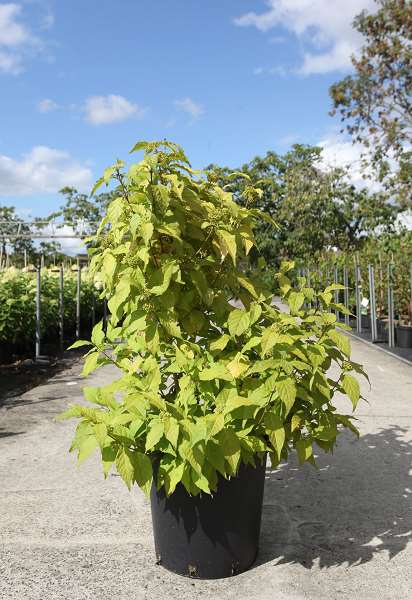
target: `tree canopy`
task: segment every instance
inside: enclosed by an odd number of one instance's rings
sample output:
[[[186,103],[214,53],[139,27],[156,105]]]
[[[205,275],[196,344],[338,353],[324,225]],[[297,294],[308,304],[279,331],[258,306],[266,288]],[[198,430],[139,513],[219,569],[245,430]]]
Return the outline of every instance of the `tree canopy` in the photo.
[[[303,145],[296,145],[283,156],[272,151],[261,157],[255,157],[250,163],[243,165],[239,171],[234,173],[230,169],[213,166],[209,167],[221,185],[232,192],[237,202],[244,206],[249,200],[247,191],[250,184],[245,175],[251,178],[252,183],[261,189],[261,196],[253,198],[254,206],[273,217],[280,226],[276,232],[265,224],[258,225],[256,232],[256,242],[260,252],[269,264],[278,264],[282,258],[302,258],[315,255],[326,248],[334,247],[343,250],[360,246],[363,237],[379,228],[387,231],[392,229],[397,211],[396,207],[389,202],[385,194],[371,194],[366,188],[358,189],[350,182],[345,169],[325,166],[321,148]]]
[[[412,3],[408,0],[377,0],[379,10],[374,14],[363,12],[354,20],[354,27],[364,36],[364,43],[358,55],[351,57],[355,72],[329,88],[333,103],[332,114],[339,114],[345,130],[352,136],[354,141],[362,144],[365,149],[364,158],[366,163],[372,166],[372,173],[390,189],[402,207],[412,207],[412,112],[411,108],[412,88]]]

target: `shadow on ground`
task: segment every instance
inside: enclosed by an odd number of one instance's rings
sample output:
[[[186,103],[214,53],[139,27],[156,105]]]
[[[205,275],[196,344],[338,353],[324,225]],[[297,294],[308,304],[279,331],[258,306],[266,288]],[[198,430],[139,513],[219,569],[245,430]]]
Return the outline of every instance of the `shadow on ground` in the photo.
[[[404,549],[412,539],[412,441],[406,441],[407,429],[391,425],[376,433],[364,435],[358,440],[342,434],[342,441],[335,455],[318,456],[319,471],[307,464],[302,468],[293,462],[273,471],[267,471],[260,549],[257,565],[275,560],[277,564],[299,563],[309,569],[316,565],[321,568],[343,565],[352,566],[370,561],[378,554],[384,553],[387,558],[392,558]]]
[[[49,384],[61,384],[67,381],[64,378],[50,379],[72,367],[84,353],[81,348],[77,350],[66,351],[61,357],[51,357],[49,364],[38,363],[32,360],[18,361],[12,364],[0,364],[0,408],[5,406],[9,409],[24,404],[31,404],[33,400],[21,398],[25,393],[34,388],[47,382]],[[50,398],[43,398],[46,400]]]
[[[19,435],[25,433],[23,432],[16,432],[8,431],[1,427],[0,428],[0,439],[14,436]]]

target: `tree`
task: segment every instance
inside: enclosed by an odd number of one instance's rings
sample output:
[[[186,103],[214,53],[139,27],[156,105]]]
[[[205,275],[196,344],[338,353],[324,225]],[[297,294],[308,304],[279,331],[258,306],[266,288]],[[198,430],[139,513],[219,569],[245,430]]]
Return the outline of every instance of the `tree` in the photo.
[[[412,108],[411,104],[412,92],[412,3],[408,0],[376,0],[380,8],[376,14],[369,14],[364,11],[355,19],[354,26],[364,37],[364,43],[359,55],[351,58],[356,73],[345,78],[331,87],[330,92],[333,102],[332,115],[339,113],[347,131],[353,137],[353,141],[360,143],[365,147],[364,162],[372,166],[372,170],[385,185],[389,189],[396,194],[397,200],[402,207],[412,207],[411,185],[412,179]]]
[[[105,211],[108,205],[114,197],[114,191],[99,194],[92,197],[78,192],[74,187],[65,187],[59,191],[63,196],[65,201],[58,211],[52,213],[49,217],[50,220],[62,217],[65,223],[71,225],[76,229],[80,222],[86,223],[86,232],[94,233],[94,225],[100,222]]]
[[[243,166],[239,172],[232,173],[228,168],[209,167],[218,181],[233,193],[237,202],[243,205],[252,200],[256,208],[269,214],[279,225],[277,232],[265,224],[257,226],[256,240],[259,251],[270,265],[278,265],[282,258],[303,258],[316,255],[327,248],[335,247],[342,250],[359,247],[363,237],[379,228],[391,230],[397,211],[384,194],[370,194],[367,189],[358,190],[351,184],[345,169],[326,167],[322,161],[322,148],[301,145],[296,145],[283,156],[269,151],[265,157],[256,157],[250,163]],[[251,184],[259,187],[261,194],[251,198],[248,194]]]

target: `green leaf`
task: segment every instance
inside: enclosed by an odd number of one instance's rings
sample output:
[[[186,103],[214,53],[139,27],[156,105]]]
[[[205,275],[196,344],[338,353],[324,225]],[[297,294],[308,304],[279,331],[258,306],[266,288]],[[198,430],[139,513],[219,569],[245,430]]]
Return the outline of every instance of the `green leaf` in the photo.
[[[90,346],[94,345],[89,341],[83,340],[78,340],[68,347],[68,350],[86,346]]]
[[[115,461],[117,453],[117,449],[116,449],[111,445],[103,447],[101,452],[102,458],[103,469],[104,477],[107,477],[112,466]]]
[[[116,259],[115,258],[112,254],[108,253],[104,255],[102,267],[102,271],[104,275],[106,275],[107,281],[111,281],[114,275],[117,265]]]
[[[285,416],[289,413],[294,404],[296,397],[296,385],[292,379],[288,378],[288,379],[279,380],[275,382],[276,389],[284,405],[285,409]]]
[[[145,141],[141,141],[137,143],[136,143],[130,151],[130,153],[139,152],[137,151],[143,150],[147,150],[145,149],[149,146],[150,142]]]
[[[179,271],[179,266],[173,261],[162,266],[159,272],[158,278],[162,279],[160,284],[149,289],[150,293],[154,295],[160,296],[165,293],[168,288],[171,281],[173,275]]]
[[[177,446],[179,434],[179,425],[176,420],[172,418],[168,418],[164,423],[164,433],[166,438],[171,444],[175,449]]]
[[[225,459],[222,448],[219,443],[217,443],[213,440],[209,440],[206,447],[206,458],[213,466],[217,471],[223,475],[226,475],[225,468]]]
[[[143,491],[147,497],[149,497],[152,485],[153,477],[152,464],[150,458],[141,452],[135,451],[131,453],[132,463],[134,468],[133,472],[133,476],[134,480]]]
[[[234,378],[241,377],[249,368],[251,363],[246,357],[239,353],[238,353],[235,358],[226,365],[227,370],[231,373]]]
[[[253,284],[247,277],[240,275],[238,275],[237,279],[241,286],[249,292],[253,298],[257,299],[258,298],[258,294]],[[256,306],[260,306],[258,305],[254,305],[256,310]]]
[[[250,323],[249,316],[247,312],[243,310],[239,309],[234,309],[230,314],[228,320],[228,328],[231,336],[233,337],[242,335],[249,327]]]
[[[232,474],[236,474],[239,463],[241,451],[240,453],[240,441],[235,432],[231,429],[225,429],[220,432],[218,437],[224,456],[226,460],[229,464],[231,469]]]
[[[345,392],[351,401],[353,406],[353,410],[355,410],[359,400],[360,396],[360,388],[359,383],[352,375],[344,374],[342,381],[342,386]]]
[[[103,423],[98,423],[93,426],[95,436],[98,443],[102,450],[104,446],[107,438],[107,426]]]
[[[130,453],[123,448],[118,451],[116,458],[116,467],[119,474],[130,490],[134,479],[134,465]]]
[[[276,451],[279,458],[280,459],[282,449],[284,445],[285,441],[285,431],[282,420],[278,416],[273,413],[266,413],[264,420],[264,423],[270,439],[272,445]]]
[[[241,352],[244,354],[249,350],[257,346],[261,342],[261,338],[257,336],[253,336],[242,348]]]
[[[153,225],[152,223],[143,223],[140,228],[140,233],[142,237],[145,244],[148,245],[153,235],[154,230]]]
[[[78,447],[78,465],[85,461],[95,450],[98,446],[98,443],[94,435],[88,435],[81,440]]]
[[[94,185],[90,194],[90,196],[94,196],[94,195],[96,192],[101,186],[105,181],[103,177],[102,177],[98,179]]]
[[[327,286],[324,291],[326,293],[331,292],[337,290],[344,290],[345,288],[345,286],[341,284],[332,284],[328,286]]]
[[[288,306],[289,304],[290,311],[292,315],[296,315],[298,313],[302,306],[305,300],[305,295],[301,292],[291,292],[288,297],[287,300]]]
[[[121,315],[118,311],[119,309],[130,296],[131,289],[130,280],[127,278],[125,278],[120,280],[115,289],[115,293],[111,297],[108,303],[108,307],[111,313],[119,319]],[[102,331],[103,338],[104,340],[104,334]]]
[[[164,424],[162,420],[157,419],[153,419],[149,424],[148,429],[148,434],[147,434],[145,450],[148,451],[153,449],[163,436],[165,432]]]
[[[185,466],[185,462],[180,462],[177,466],[173,467],[170,471],[167,472],[165,479],[166,479],[165,484],[166,495],[169,496],[175,491],[177,485],[182,479]]]
[[[262,308],[260,304],[254,303],[252,303],[249,310],[249,314],[250,324],[253,324],[258,321],[262,313]]]
[[[226,230],[221,229],[217,231],[220,239],[221,245],[224,248],[222,253],[225,257],[228,252],[232,259],[234,265],[236,265],[236,257],[237,249],[236,236],[226,231]]]
[[[349,338],[345,335],[341,333],[334,329],[329,331],[327,335],[342,352],[349,358],[351,353],[351,350]]]
[[[207,438],[211,438],[217,435],[224,427],[224,416],[221,412],[214,415],[210,415],[208,423],[207,434]]]
[[[227,334],[223,334],[222,336],[215,340],[210,343],[210,349],[211,351],[222,350],[226,347],[231,337]]]
[[[199,373],[199,379],[203,381],[209,381],[215,379],[221,379],[227,381],[232,381],[233,377],[232,375],[223,364],[218,362],[214,364],[209,368],[205,369]]]
[[[312,442],[309,438],[305,438],[297,441],[295,444],[300,464],[302,464],[309,459],[313,455]]]
[[[99,346],[104,342],[105,336],[103,329],[103,323],[99,321],[94,327],[92,331],[91,341],[95,346]]]
[[[100,358],[100,352],[96,351],[91,353],[87,356],[83,367],[82,374],[83,376],[87,376],[93,372],[98,366],[99,356]]]

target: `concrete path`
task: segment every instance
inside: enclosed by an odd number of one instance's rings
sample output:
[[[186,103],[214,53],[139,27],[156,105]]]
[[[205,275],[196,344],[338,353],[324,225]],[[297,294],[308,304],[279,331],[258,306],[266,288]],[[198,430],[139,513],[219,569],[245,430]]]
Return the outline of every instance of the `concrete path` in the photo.
[[[88,461],[78,470],[73,456],[67,453],[73,422],[56,423],[54,418],[69,402],[81,399],[80,363],[18,398],[8,401],[0,411],[0,600],[180,600],[210,598],[214,600],[407,600],[412,598],[412,368],[355,340],[353,344],[355,359],[365,364],[372,380],[372,392],[363,387],[370,404],[363,403],[359,410],[361,441],[343,435],[335,455],[319,458],[320,470],[316,471],[308,465],[298,469],[294,461],[267,475],[263,516],[260,557],[252,570],[233,578],[214,581],[197,581],[176,576],[155,565],[149,505],[138,489],[129,493],[116,475],[104,482],[97,459]],[[106,367],[91,378],[95,382],[110,381],[116,373]]]

